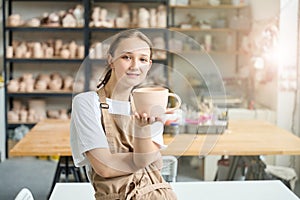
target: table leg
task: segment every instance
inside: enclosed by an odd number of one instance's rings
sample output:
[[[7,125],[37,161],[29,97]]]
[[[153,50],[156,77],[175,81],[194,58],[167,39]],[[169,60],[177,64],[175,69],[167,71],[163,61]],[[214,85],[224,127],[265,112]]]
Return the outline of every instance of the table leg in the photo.
[[[61,164],[62,160],[62,156],[60,156],[59,161],[58,161],[54,177],[52,183],[48,197],[48,199],[49,199],[52,192],[54,188],[56,183],[59,182],[60,176],[62,171]]]
[[[233,156],[231,162],[230,160],[228,175],[227,174],[227,179],[225,180],[234,180],[234,177],[236,173],[237,168],[238,170],[238,165],[241,159],[241,156]]]

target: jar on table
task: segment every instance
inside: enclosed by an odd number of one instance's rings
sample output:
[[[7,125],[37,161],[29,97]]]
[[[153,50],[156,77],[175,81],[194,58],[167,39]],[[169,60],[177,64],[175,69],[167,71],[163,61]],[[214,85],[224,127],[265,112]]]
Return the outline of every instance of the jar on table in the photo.
[[[171,124],[170,122],[169,131],[172,136],[175,136],[179,134],[180,132],[180,128],[178,123],[174,122],[172,122]]]

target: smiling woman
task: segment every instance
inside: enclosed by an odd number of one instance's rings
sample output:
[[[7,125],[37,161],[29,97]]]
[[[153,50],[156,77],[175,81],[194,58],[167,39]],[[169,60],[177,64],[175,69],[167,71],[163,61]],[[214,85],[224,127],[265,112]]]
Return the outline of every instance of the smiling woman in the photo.
[[[79,94],[73,99],[73,103],[71,121],[71,143],[73,158],[76,166],[87,166],[89,178],[94,187],[96,199],[176,199],[176,196],[171,187],[162,177],[160,171],[162,164],[160,150],[164,146],[163,137],[163,125],[162,121],[159,117],[153,118],[144,113],[132,113],[131,103],[129,101],[132,89],[144,81],[152,64],[152,46],[150,40],[142,33],[136,30],[128,30],[115,36],[114,40],[111,44],[108,53],[108,69],[103,79],[98,86],[98,90]]]

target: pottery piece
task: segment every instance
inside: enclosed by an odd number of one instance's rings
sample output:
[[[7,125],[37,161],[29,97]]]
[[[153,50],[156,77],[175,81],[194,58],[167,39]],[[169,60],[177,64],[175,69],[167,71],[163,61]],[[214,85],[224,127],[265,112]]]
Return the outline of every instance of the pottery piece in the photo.
[[[66,59],[70,58],[70,50],[66,49],[62,49],[60,52],[60,54],[61,58]]]
[[[158,117],[167,112],[171,112],[179,108],[181,104],[181,100],[180,98],[177,94],[171,93],[170,93],[168,89],[160,87],[145,87],[143,88],[138,88],[134,90],[132,94],[133,100],[133,104],[135,111],[141,114],[145,113],[149,116],[154,117]],[[171,108],[167,108],[168,100],[169,97],[173,97],[177,100],[177,104],[173,107]]]
[[[39,99],[32,99],[28,100],[28,109],[31,110],[31,109],[35,110],[36,114],[37,120],[38,121],[42,120],[46,118],[46,104],[45,100]]]
[[[160,5],[158,6],[157,17],[157,27],[161,28],[165,28],[167,25],[167,20],[166,22],[167,15],[166,10],[166,6],[162,5]]]
[[[140,9],[139,7],[138,18],[138,27],[143,28],[149,28],[150,24],[149,26],[149,20],[150,16],[149,11],[145,8],[141,7]]]
[[[7,46],[6,51],[6,58],[13,58],[14,52],[13,47],[11,46]]]
[[[76,57],[77,45],[75,41],[71,41],[69,45],[69,49],[70,55],[69,57],[72,59],[74,59]]]
[[[67,76],[65,77],[64,78],[63,89],[66,90],[72,90],[72,86],[74,81],[72,77],[71,76]]]
[[[80,58],[84,58],[85,53],[85,49],[84,45],[79,45],[77,49],[77,57]]]
[[[17,113],[14,111],[8,111],[7,116],[9,122],[18,122],[19,121],[19,117],[18,113]]]
[[[11,80],[10,80],[7,86],[8,93],[9,92],[18,92],[19,88],[19,81],[14,79],[13,79]]]
[[[13,14],[9,16],[7,22],[8,26],[20,26],[21,24],[21,16],[18,14]]]
[[[62,26],[65,27],[75,27],[77,26],[77,22],[75,18],[72,14],[68,13],[62,20]]]
[[[67,110],[66,109],[62,109],[59,111],[60,113],[59,119],[65,120],[69,119],[67,112]]]

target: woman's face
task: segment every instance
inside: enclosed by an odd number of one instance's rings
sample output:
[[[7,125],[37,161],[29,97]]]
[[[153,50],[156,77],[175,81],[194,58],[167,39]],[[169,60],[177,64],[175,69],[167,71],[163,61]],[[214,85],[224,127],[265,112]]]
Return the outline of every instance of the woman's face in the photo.
[[[122,84],[125,86],[133,87],[141,83],[145,78],[151,66],[152,62],[150,59],[150,49],[148,44],[144,41],[138,38],[128,38],[122,40],[119,44],[114,53],[113,57],[109,58],[113,72],[117,82],[117,84]]]

